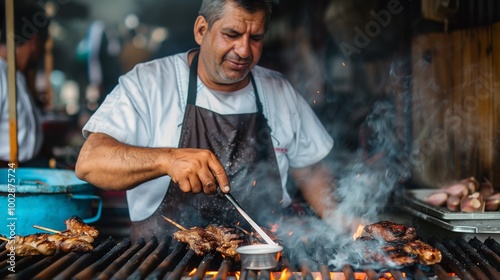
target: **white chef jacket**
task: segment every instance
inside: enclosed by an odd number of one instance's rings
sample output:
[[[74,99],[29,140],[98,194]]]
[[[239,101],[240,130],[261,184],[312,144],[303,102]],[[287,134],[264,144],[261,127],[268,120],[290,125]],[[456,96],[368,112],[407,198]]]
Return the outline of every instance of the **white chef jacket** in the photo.
[[[90,132],[98,132],[108,134],[119,141],[132,145],[146,147],[178,147],[188,91],[189,69],[186,52],[139,64],[119,79],[119,83],[113,90],[83,128],[83,134],[86,138]],[[285,186],[289,167],[301,168],[316,163],[326,156],[333,146],[333,141],[308,104],[292,87],[282,74],[275,71],[256,66],[252,71],[263,108],[263,112],[271,129],[271,135],[281,176],[283,195],[283,207],[289,206],[291,200]],[[256,112],[255,93],[251,84],[236,92],[227,93],[209,90],[198,77],[196,105],[213,111],[219,114],[239,114]],[[164,176],[145,183],[127,192],[130,216],[132,221],[139,221],[147,218],[157,209],[165,194],[170,182],[170,176]]]
[[[35,105],[33,99],[29,93],[25,76],[19,70],[16,74],[17,92],[17,118],[18,140],[18,162],[25,162],[31,159],[38,154],[42,145],[43,139],[38,110]],[[2,58],[0,58],[0,160],[10,162],[10,135],[8,103],[9,103],[7,73],[7,62]]]

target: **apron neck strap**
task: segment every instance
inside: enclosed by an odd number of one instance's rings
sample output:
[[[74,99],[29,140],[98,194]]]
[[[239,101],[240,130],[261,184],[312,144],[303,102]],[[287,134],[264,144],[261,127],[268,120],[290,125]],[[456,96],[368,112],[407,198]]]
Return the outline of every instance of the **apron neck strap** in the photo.
[[[193,58],[192,62],[191,62],[189,78],[188,93],[187,105],[195,105],[196,96],[197,90],[197,76],[198,56],[199,52],[197,52]]]
[[[189,83],[188,88],[188,92],[187,105],[195,105],[197,90],[197,72],[199,52],[194,56],[190,66]],[[256,83],[254,78],[252,74],[252,72],[249,72],[250,79],[255,93],[256,103],[256,107],[257,105],[258,112],[263,112],[263,107],[260,101],[259,95],[257,89]]]

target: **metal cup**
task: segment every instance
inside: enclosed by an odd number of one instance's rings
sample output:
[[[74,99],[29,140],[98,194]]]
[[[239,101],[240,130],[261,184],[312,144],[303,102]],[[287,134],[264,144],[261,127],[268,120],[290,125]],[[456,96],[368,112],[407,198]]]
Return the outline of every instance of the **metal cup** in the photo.
[[[240,254],[241,260],[241,264],[243,268],[251,270],[262,270],[275,268],[277,266],[279,257],[283,247],[278,245],[259,244],[255,245],[242,246],[235,250]]]

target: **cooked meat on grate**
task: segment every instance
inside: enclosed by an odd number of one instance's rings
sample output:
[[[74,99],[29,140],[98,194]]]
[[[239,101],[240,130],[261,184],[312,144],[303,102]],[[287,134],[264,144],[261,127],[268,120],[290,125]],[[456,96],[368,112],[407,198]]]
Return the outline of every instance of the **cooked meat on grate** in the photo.
[[[90,226],[84,223],[79,217],[75,216],[73,216],[65,221],[66,226],[68,231],[72,233],[71,235],[80,235],[84,234],[90,236],[94,238],[98,237],[99,233],[93,226]]]
[[[415,262],[419,262],[425,265],[432,265],[440,262],[442,258],[441,252],[437,249],[419,239],[416,239],[416,232],[415,228],[387,221],[383,221],[363,227],[365,231],[371,235],[357,238],[356,242],[363,242],[366,259],[369,261],[378,261],[384,264],[387,263],[386,257],[388,257],[396,264],[402,265],[411,264]]]
[[[215,250],[217,243],[214,234],[201,227],[192,227],[192,228],[180,231],[174,232],[173,236],[177,240],[188,244],[189,248],[194,251],[198,255],[203,255],[211,251]]]
[[[355,240],[355,246],[362,255],[362,256],[367,263],[376,263],[383,266],[388,267],[397,267],[411,265],[418,262],[418,256],[414,254],[404,251],[400,243],[391,243],[381,242],[380,240],[364,236],[366,237],[360,237]]]
[[[244,235],[238,230],[234,228],[218,226],[216,225],[210,225],[206,227],[207,231],[213,234],[216,240],[217,245],[215,249],[222,254],[233,258],[237,260],[239,259],[239,255],[236,251],[239,245],[244,242]]]
[[[50,255],[54,254],[57,249],[57,247],[55,243],[47,240],[44,234],[33,234],[26,236],[16,236],[14,241],[16,248],[16,253],[19,249],[19,256],[34,255],[42,254],[43,255]],[[38,251],[38,254],[35,254],[33,250],[26,248],[26,245]]]
[[[404,225],[388,221],[380,221],[380,222],[365,226],[363,230],[371,235],[372,237],[383,240],[388,242],[393,241],[399,241],[412,240],[416,238],[416,229],[412,227],[408,227]]]
[[[38,233],[25,236],[16,236],[14,243],[16,255],[20,256],[37,255],[53,255],[57,249],[59,249],[64,252],[87,252],[94,249],[93,245],[94,239],[90,236],[84,234],[76,235],[68,231],[63,231],[63,232],[54,234]]]
[[[91,244],[94,242],[94,238],[90,236],[82,234],[83,235],[75,235],[70,232],[66,231],[64,231],[58,234],[43,234],[49,242],[50,241],[55,242],[57,247],[59,247],[62,242],[69,239],[72,240],[76,240],[89,243]]]
[[[191,250],[193,250],[197,255],[202,255],[211,251],[215,250],[226,256],[230,257],[236,260],[239,260],[239,254],[235,251],[239,246],[247,244],[262,244],[258,241],[261,236],[256,235],[257,239],[252,237],[252,241],[250,241],[244,231],[235,227],[228,227],[212,224],[204,228],[200,227],[194,227],[184,230],[175,232],[173,236],[177,240],[188,244]],[[273,240],[278,240],[270,231],[266,229]]]
[[[442,256],[441,252],[437,249],[426,243],[420,240],[413,240],[405,243],[403,248],[406,252],[415,254],[419,256],[419,260],[422,264],[427,265],[432,265],[441,262]]]
[[[27,244],[15,244],[11,245],[9,243],[6,247],[7,250],[13,250],[11,249],[12,245],[14,248],[14,251],[17,257],[18,256],[29,256],[40,255],[42,254],[38,249],[31,246]],[[52,254],[47,254],[50,255]]]
[[[94,248],[92,244],[85,241],[80,240],[77,236],[72,238],[68,238],[62,241],[62,242],[59,247],[60,250],[67,253],[68,252],[88,252],[93,250]]]

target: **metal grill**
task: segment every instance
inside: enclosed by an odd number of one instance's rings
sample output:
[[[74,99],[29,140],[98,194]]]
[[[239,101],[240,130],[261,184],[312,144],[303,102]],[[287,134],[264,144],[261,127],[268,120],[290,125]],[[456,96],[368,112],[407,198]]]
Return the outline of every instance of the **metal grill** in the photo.
[[[232,279],[358,279],[435,279],[500,279],[500,244],[491,237],[483,242],[476,238],[470,240],[445,238],[441,240],[432,237],[428,242],[443,253],[442,263],[430,266],[414,265],[398,269],[376,270],[369,267],[357,268],[351,265],[346,265],[338,268],[329,266],[323,251],[311,257],[306,250],[291,257],[286,255],[286,246],[277,268],[270,271],[253,271],[241,269],[240,264],[215,252],[199,257],[183,243],[173,242],[171,236],[162,241],[153,236],[149,240],[141,239],[133,243],[127,237],[118,243],[110,237],[101,241],[92,252],[84,253],[66,253],[58,252],[51,256],[37,256],[15,257],[15,272],[11,271],[10,257],[5,247],[7,243],[0,244],[0,279],[100,279],[215,279],[219,280]]]

